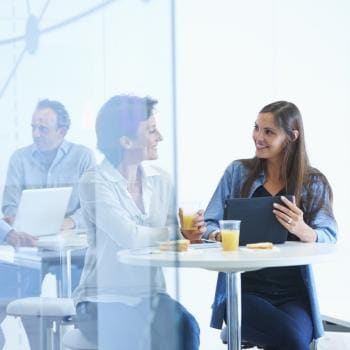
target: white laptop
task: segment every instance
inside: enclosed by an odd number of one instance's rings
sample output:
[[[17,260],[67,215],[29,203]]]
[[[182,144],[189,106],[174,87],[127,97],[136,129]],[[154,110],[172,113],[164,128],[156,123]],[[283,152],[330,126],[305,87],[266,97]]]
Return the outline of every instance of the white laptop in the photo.
[[[34,236],[44,236],[58,234],[60,231],[65,215],[72,190],[72,187],[60,187],[58,188],[53,188],[33,189],[23,190],[20,202],[13,227],[18,231],[25,232]]]

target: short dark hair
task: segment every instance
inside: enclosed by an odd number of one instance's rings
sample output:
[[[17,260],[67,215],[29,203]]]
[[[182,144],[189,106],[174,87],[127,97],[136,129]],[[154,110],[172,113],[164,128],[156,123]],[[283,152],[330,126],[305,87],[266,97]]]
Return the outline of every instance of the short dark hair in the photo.
[[[139,126],[140,122],[147,120],[153,114],[154,108],[158,101],[149,97],[141,97],[130,95],[117,95],[110,98],[101,108],[98,113],[96,123],[97,147],[114,166],[118,165],[122,159],[123,151],[119,141],[122,136],[135,137]]]
[[[70,116],[69,115],[64,105],[58,101],[46,99],[44,99],[39,101],[36,107],[36,110],[40,109],[44,109],[48,108],[52,109],[55,113],[57,117],[57,125],[60,129],[60,127],[64,128],[69,129],[71,122]]]

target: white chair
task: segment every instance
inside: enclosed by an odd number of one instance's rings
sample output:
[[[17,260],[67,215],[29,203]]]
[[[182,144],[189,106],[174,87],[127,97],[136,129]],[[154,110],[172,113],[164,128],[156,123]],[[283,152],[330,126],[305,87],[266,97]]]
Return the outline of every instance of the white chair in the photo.
[[[40,318],[42,325],[42,349],[48,349],[57,350],[61,349],[61,326],[72,324],[72,318],[75,314],[75,307],[72,299],[66,298],[56,298],[34,297],[18,299],[9,303],[7,307],[7,314],[11,316],[25,318]]]
[[[64,334],[63,339],[63,343],[64,347],[69,349],[72,350],[98,350],[98,348],[96,344],[94,344],[87,339],[86,338],[78,329],[73,329]]]

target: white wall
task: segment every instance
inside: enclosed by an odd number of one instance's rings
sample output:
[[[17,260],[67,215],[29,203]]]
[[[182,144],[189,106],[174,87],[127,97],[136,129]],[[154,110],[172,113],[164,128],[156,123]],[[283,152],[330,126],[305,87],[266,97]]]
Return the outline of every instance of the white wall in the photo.
[[[232,160],[252,156],[254,152],[251,133],[258,111],[269,102],[281,99],[292,101],[298,105],[304,118],[308,151],[313,165],[319,168],[328,178],[334,190],[334,208],[339,227],[339,247],[341,251],[349,247],[350,224],[348,220],[350,188],[348,178],[349,169],[350,85],[350,3],[345,0],[274,0],[185,0],[177,2],[178,119],[179,194],[180,198],[198,198],[207,203],[225,168]],[[219,344],[207,326],[210,311],[203,306],[212,301],[215,283],[215,274],[200,271],[198,278],[194,277],[196,271],[183,272],[181,288],[184,302],[196,315],[200,315],[203,349],[219,348]],[[349,261],[347,257],[342,261],[316,266],[321,304],[330,303],[327,297],[341,294],[349,296],[350,292],[350,279],[347,272]]]

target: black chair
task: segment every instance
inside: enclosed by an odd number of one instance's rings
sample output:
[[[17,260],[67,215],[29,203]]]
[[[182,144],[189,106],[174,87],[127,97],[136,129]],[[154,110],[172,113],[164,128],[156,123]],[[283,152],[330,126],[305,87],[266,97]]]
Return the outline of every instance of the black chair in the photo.
[[[241,349],[250,349],[256,347],[259,349],[263,349],[264,348],[256,344],[253,344],[244,340],[242,340],[241,343]],[[220,337],[223,343],[223,344],[227,344],[227,327],[225,326],[221,331]]]

